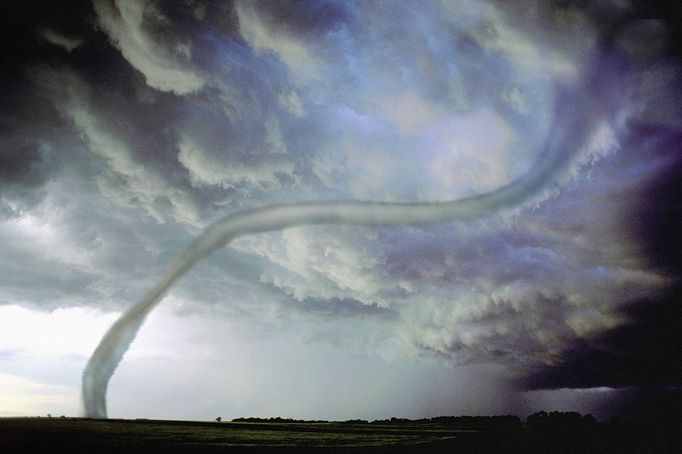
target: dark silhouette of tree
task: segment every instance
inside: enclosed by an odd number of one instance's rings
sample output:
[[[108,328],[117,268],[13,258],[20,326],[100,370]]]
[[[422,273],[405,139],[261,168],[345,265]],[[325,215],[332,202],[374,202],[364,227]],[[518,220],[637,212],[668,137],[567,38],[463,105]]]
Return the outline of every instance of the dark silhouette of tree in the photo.
[[[220,416],[216,418],[215,421],[219,423],[222,421],[222,416],[221,418]]]

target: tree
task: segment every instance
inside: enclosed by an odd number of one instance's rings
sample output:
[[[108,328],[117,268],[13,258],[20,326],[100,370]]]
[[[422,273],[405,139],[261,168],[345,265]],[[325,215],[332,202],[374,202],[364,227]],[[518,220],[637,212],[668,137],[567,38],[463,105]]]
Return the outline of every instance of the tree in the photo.
[[[222,416],[221,418],[220,416],[216,418],[215,421],[219,423],[222,421]]]

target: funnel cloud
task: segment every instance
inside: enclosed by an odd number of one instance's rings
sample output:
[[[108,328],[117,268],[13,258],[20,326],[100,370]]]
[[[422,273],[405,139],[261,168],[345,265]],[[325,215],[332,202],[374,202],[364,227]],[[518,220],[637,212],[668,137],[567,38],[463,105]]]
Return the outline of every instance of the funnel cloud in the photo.
[[[305,203],[274,206],[240,212],[230,215],[206,228],[179,256],[160,280],[141,300],[124,312],[103,337],[87,364],[84,372],[82,393],[86,416],[94,418],[107,418],[106,394],[109,381],[148,315],[177,280],[201,260],[238,237],[299,226],[324,224],[370,226],[409,225],[471,219],[489,215],[499,210],[515,206],[534,196],[554,179],[577,152],[588,146],[594,129],[590,126],[613,115],[612,109],[617,106],[606,103],[608,90],[614,90],[614,86],[607,87],[597,76],[604,74],[597,65],[591,73],[580,77],[581,85],[557,90],[562,93],[557,102],[557,118],[564,117],[552,134],[540,159],[527,175],[492,192],[448,202],[424,203],[390,203],[368,202]],[[596,104],[594,97],[585,94],[596,93],[598,88],[603,89]],[[573,140],[568,148],[566,138],[570,136]],[[571,121],[565,120],[566,115],[572,117]],[[576,142],[576,136],[583,138]]]

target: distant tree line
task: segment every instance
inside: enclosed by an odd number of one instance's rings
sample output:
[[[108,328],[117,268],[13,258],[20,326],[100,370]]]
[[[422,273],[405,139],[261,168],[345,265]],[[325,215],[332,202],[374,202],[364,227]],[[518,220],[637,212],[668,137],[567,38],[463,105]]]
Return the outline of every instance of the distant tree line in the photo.
[[[232,419],[232,422],[238,422],[261,423],[327,423],[330,421],[324,420],[302,420],[289,418],[273,417],[268,418],[248,417],[241,417],[239,418]]]
[[[494,427],[507,426],[513,428],[522,428],[522,420],[516,415],[497,415],[495,416],[438,416],[430,418],[413,419],[392,417],[388,419],[367,420],[361,419],[351,419],[339,422],[349,424],[432,424],[479,427]],[[526,427],[531,430],[542,430],[557,427],[565,427],[571,429],[577,429],[596,425],[597,421],[591,414],[583,415],[577,412],[539,411],[527,417]],[[232,422],[268,423],[327,423],[340,421],[316,420],[307,420],[288,418],[277,417],[268,418],[248,417],[233,418]],[[221,417],[216,419],[220,421]]]
[[[518,416],[510,415],[499,415],[495,416],[440,416],[429,418],[425,418],[413,420],[402,418],[393,418],[381,420],[374,420],[368,424],[428,424],[449,425],[461,427],[473,427],[477,428],[502,427],[513,429],[521,428],[522,423]]]
[[[346,424],[429,424],[450,425],[466,427],[486,428],[490,427],[521,428],[522,423],[518,416],[506,415],[499,416],[442,416],[412,420],[413,419],[391,417],[390,419],[381,419],[370,421],[362,419],[352,419],[340,422]],[[232,422],[265,423],[328,423],[331,421],[323,420],[305,420],[277,417],[264,418],[254,417],[240,417],[232,420]]]
[[[563,412],[553,411],[549,413],[542,410],[531,415],[527,419],[527,426],[529,430],[540,431],[552,430],[560,428],[565,428],[566,430],[573,431],[592,427],[597,424],[596,419],[590,414],[582,416],[577,412]]]

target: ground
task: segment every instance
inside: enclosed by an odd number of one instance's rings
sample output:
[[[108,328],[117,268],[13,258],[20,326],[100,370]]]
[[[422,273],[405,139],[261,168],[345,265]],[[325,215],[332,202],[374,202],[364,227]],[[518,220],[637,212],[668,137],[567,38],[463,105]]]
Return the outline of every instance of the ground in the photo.
[[[430,453],[533,452],[682,452],[682,439],[678,425],[670,426],[612,423],[567,424],[551,425],[551,417],[542,424],[523,424],[517,419],[436,418],[418,421],[400,420],[376,422],[294,422],[286,421],[216,422],[149,420],[97,420],[81,418],[24,417],[20,418],[0,418],[0,452],[57,453],[61,452],[144,453],[293,452],[355,453],[364,452]]]

